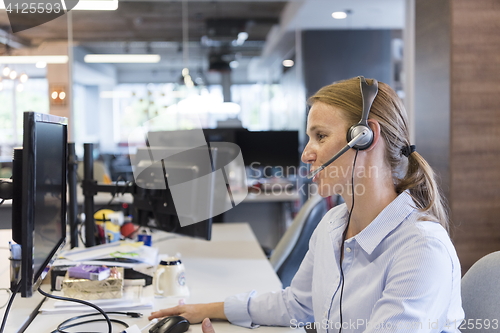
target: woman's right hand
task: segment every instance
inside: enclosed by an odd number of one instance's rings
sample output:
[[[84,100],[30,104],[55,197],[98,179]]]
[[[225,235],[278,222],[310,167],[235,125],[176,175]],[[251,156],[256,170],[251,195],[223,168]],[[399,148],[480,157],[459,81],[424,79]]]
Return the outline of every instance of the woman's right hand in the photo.
[[[198,304],[188,304],[180,305],[170,308],[164,309],[154,312],[152,312],[148,319],[151,320],[155,318],[161,318],[169,316],[179,315],[185,318],[192,324],[201,323],[203,319],[207,318],[228,320],[224,313],[224,305],[223,301],[218,303]]]

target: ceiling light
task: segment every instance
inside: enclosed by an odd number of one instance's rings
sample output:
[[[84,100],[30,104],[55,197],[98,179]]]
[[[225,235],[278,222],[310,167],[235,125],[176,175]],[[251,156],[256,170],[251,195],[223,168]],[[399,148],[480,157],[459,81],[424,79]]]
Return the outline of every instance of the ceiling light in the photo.
[[[37,62],[35,66],[38,68],[46,68],[47,64],[46,62],[40,61],[38,62]]]
[[[16,87],[16,91],[18,92],[22,92],[24,89],[24,85],[21,83],[19,83]]]
[[[0,56],[0,63],[9,64],[35,64],[39,62],[42,62],[56,64],[63,64],[68,62],[68,55],[54,55],[52,56]]]
[[[19,79],[21,83],[25,83],[28,79],[28,75],[26,73],[22,73],[19,78]]]
[[[58,92],[57,91],[53,91],[51,94],[51,98],[55,100],[55,98],[56,100],[58,96]]]
[[[235,60],[234,60],[230,62],[229,65],[232,69],[238,68],[239,64],[239,62]]]
[[[3,76],[8,77],[8,74],[9,76],[11,70],[10,69],[8,66],[5,66],[2,71]]]
[[[11,71],[9,75],[9,77],[10,79],[15,80],[17,76],[17,72],[15,71]]]
[[[85,63],[158,63],[161,59],[160,55],[154,54],[87,54],[84,58]]]
[[[73,9],[74,10],[116,10],[118,7],[118,0],[80,0],[77,4]]]
[[[345,19],[347,17],[347,13],[342,11],[338,11],[340,12],[334,12],[332,13],[332,17],[335,19]]]
[[[66,96],[65,92],[63,91],[59,93],[59,98],[62,100],[64,100]]]
[[[293,67],[294,65],[294,61],[289,59],[285,60],[283,60],[282,65],[285,67]]]

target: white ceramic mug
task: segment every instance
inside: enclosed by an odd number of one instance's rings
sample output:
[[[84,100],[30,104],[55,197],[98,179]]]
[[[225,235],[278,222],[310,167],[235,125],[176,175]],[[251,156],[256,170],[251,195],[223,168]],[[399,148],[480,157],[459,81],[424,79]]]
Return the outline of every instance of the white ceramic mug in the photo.
[[[175,257],[170,257],[160,261],[159,265],[157,267],[154,277],[154,283],[155,295],[161,297],[174,296],[181,297],[190,295],[186,282],[184,266],[179,258]]]

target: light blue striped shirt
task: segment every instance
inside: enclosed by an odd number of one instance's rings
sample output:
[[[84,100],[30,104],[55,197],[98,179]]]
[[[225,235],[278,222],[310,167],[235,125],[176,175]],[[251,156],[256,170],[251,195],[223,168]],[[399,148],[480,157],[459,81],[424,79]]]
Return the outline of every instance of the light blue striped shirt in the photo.
[[[438,223],[418,220],[419,214],[411,197],[407,192],[403,192],[380,213],[368,226],[355,236],[345,241],[342,265],[345,283],[342,299],[342,333],[357,332],[419,332],[459,332],[458,327],[464,317],[460,293],[461,273],[460,264],[455,250],[445,229]],[[340,331],[340,297],[341,283],[339,263],[342,235],[347,222],[348,210],[344,204],[331,209],[324,217],[311,237],[308,251],[290,286],[281,291],[259,295],[253,292],[232,296],[226,299],[224,306],[225,313],[231,323],[247,327],[262,325],[315,327],[318,333]]]

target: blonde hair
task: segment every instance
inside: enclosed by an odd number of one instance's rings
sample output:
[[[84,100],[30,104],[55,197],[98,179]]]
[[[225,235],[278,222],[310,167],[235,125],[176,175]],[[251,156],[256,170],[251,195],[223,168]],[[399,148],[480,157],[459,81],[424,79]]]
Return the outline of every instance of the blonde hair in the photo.
[[[448,215],[444,199],[438,186],[434,172],[424,158],[416,151],[407,157],[402,154],[402,149],[410,145],[407,115],[403,103],[391,87],[384,83],[378,82],[378,93],[371,107],[369,118],[378,120],[381,130],[381,136],[385,142],[386,150],[385,155],[392,172],[395,189],[398,194],[408,189],[419,211],[424,215],[420,219],[437,221],[448,231]],[[308,100],[310,105],[319,102],[342,109],[341,115],[350,126],[359,122],[362,110],[362,99],[360,89],[360,79],[358,77],[337,82],[322,88]],[[368,84],[372,84],[372,79],[367,79]]]

